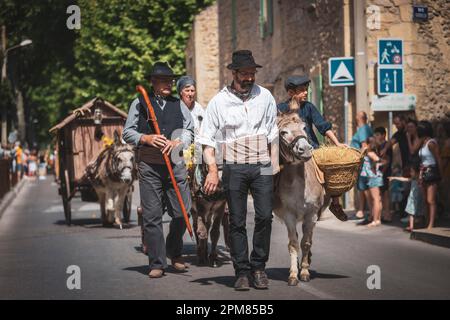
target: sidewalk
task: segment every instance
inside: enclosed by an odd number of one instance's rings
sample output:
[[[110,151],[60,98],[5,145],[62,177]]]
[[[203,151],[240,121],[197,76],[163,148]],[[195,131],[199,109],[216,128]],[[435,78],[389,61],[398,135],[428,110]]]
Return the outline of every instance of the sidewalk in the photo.
[[[0,200],[0,219],[8,207],[16,197],[19,193],[25,184],[28,180],[28,177],[25,176],[1,199]]]
[[[341,222],[334,217],[332,213],[326,210],[317,224],[317,227],[321,228],[337,230],[348,232],[363,233],[373,232],[377,231],[402,232],[405,225],[398,220],[398,217],[395,217],[393,222],[388,224],[382,224],[381,226],[374,228],[370,228],[358,225],[361,220],[353,220],[350,218],[354,216],[355,211],[351,210],[344,210],[349,217],[349,220],[345,222]],[[415,240],[419,240],[431,244],[448,248],[450,248],[450,219],[447,217],[443,217],[436,221],[437,227],[430,230],[424,229],[415,229],[409,236],[410,239]],[[409,237],[405,231],[405,237]]]
[[[411,234],[411,239],[423,241],[432,244],[448,248],[450,248],[450,221],[446,221],[445,226],[435,227],[430,230],[424,229],[418,229],[414,230]],[[439,225],[443,225],[440,222]]]

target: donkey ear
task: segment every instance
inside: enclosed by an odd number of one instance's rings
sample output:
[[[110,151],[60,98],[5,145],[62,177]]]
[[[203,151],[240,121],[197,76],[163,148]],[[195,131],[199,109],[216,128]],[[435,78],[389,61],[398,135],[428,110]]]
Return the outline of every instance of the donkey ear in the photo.
[[[114,144],[121,144],[121,139],[119,134],[117,130],[115,130],[114,133]]]

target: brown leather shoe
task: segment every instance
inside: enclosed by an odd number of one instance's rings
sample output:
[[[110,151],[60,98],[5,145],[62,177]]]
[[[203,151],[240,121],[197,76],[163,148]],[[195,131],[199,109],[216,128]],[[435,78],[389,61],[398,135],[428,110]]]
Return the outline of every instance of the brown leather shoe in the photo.
[[[152,269],[149,274],[149,277],[152,278],[161,278],[164,274],[164,270],[160,269]]]
[[[269,281],[266,273],[265,272],[265,271],[258,270],[252,273],[253,280],[253,284],[256,289],[267,289],[269,284]]]
[[[347,215],[345,213],[342,208],[340,204],[337,204],[331,203],[329,207],[329,210],[341,221],[347,221],[348,219]]]
[[[186,264],[181,256],[179,256],[171,259],[172,265],[176,270],[180,271],[184,271],[188,268],[187,264]]]
[[[249,281],[247,275],[241,275],[237,277],[234,285],[234,289],[237,291],[246,291],[250,290]]]

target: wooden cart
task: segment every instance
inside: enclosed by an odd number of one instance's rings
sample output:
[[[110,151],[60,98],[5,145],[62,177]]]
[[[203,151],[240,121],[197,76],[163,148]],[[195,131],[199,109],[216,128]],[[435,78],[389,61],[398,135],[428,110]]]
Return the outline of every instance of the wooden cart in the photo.
[[[55,169],[56,177],[59,184],[59,193],[62,198],[66,224],[71,226],[71,201],[78,191],[80,192],[82,201],[95,202],[99,200],[93,187],[83,178],[87,164],[96,159],[98,155],[104,147],[103,137],[113,138],[115,129],[121,134],[127,117],[127,114],[108,102],[98,97],[96,97],[77,109],[69,116],[48,131],[56,136],[56,148],[58,156]],[[124,204],[123,214],[124,222],[129,222],[131,210],[132,188],[130,188]]]

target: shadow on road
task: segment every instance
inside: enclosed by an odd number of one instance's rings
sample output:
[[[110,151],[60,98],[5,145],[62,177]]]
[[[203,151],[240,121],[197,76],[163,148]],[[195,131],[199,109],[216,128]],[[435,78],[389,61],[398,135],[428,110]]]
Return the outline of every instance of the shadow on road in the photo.
[[[149,266],[147,265],[140,265],[142,266],[128,267],[121,270],[128,271],[132,271],[137,272],[146,276],[148,276],[149,271]],[[189,269],[185,271],[179,271],[170,265],[169,265],[167,269],[164,271],[167,275],[167,273],[180,275],[187,276],[191,276],[189,273]]]
[[[269,279],[287,282],[289,275],[289,268],[269,268],[265,270],[267,274]],[[316,279],[337,279],[348,278],[350,277],[344,275],[330,274],[320,273],[310,269],[309,271],[311,280]]]
[[[202,278],[191,281],[193,283],[198,283],[202,285],[212,285],[217,284],[225,286],[229,288],[233,288],[234,287],[235,277],[233,276],[218,276],[216,277]]]
[[[96,229],[100,228],[105,229],[118,229],[120,228],[115,226],[111,227],[103,227],[103,226],[99,218],[83,218],[79,219],[72,219],[71,224],[73,226],[78,226],[91,229]],[[136,222],[132,220],[130,223],[124,223],[123,225],[123,229],[131,229],[137,227],[138,225],[131,222]],[[54,225],[61,226],[67,226],[65,220],[59,220],[54,223]]]

